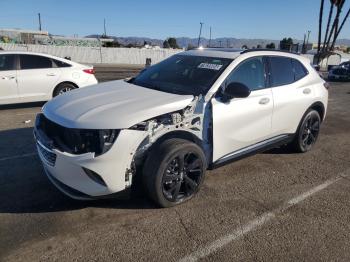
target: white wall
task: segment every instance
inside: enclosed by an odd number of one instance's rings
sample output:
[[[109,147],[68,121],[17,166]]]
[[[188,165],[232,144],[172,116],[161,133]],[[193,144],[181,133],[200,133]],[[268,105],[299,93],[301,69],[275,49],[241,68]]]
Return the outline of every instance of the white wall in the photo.
[[[123,64],[133,64],[144,65],[147,57],[152,59],[152,64],[156,63],[170,56],[182,51],[183,50],[163,49],[150,49],[128,48],[102,48],[90,47],[68,46],[31,45],[9,44],[0,43],[0,47],[4,49],[4,50],[29,51],[54,55],[60,57],[64,57],[69,56],[74,61],[82,63],[94,63],[92,64],[100,63]]]

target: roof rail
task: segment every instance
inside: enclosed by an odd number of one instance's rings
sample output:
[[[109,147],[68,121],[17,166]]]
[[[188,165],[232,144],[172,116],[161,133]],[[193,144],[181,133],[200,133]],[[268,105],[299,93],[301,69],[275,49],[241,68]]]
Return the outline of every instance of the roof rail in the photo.
[[[247,49],[241,52],[241,54],[243,54],[253,52],[265,51],[278,52],[293,54],[300,54],[296,52],[286,51],[288,50],[272,49]]]
[[[192,50],[198,50],[213,51],[230,52],[241,52],[244,50],[242,49],[228,48],[212,47],[198,47],[200,48],[195,48]]]

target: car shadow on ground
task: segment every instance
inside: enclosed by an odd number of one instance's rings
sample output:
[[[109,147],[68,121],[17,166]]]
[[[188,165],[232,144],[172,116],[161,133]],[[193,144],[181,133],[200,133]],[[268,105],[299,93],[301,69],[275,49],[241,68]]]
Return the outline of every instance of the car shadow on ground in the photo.
[[[41,107],[47,102],[32,102],[30,103],[22,103],[14,104],[4,105],[0,105],[0,110],[17,109],[31,108],[36,107]]]
[[[146,209],[157,208],[154,204],[143,195],[140,189],[136,190],[130,197],[126,196],[112,199],[108,199],[87,201],[80,201],[74,200],[66,196],[53,186],[44,173],[41,163],[36,153],[32,132],[32,128],[23,128],[21,129],[16,129],[0,131],[0,213],[33,213],[54,212],[81,209],[89,207],[127,209]]]

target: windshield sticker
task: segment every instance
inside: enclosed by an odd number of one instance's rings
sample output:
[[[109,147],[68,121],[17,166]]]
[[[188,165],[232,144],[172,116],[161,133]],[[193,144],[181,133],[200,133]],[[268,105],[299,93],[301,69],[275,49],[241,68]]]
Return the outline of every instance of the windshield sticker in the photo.
[[[208,69],[212,70],[216,70],[217,71],[221,69],[222,65],[216,64],[203,63],[199,64],[198,68]]]

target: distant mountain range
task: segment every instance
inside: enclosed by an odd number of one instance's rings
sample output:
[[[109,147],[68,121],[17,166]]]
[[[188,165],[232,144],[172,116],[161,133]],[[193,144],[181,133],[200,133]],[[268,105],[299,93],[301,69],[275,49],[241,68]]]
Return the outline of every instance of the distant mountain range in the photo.
[[[278,47],[280,40],[262,39],[242,39],[230,37],[224,37],[220,38],[216,38],[211,40],[210,45],[212,47],[223,47],[240,48],[244,45],[248,45],[248,48],[256,47],[260,44],[263,48],[270,43],[274,43]],[[109,36],[109,38],[113,38],[123,45],[134,44],[132,45],[142,46],[146,42],[151,45],[163,46],[164,40],[144,37],[123,37]],[[197,46],[198,42],[198,38],[181,37],[177,37],[177,43],[181,48],[185,48],[190,45]],[[338,45],[343,45],[350,46],[350,39],[339,39],[337,42]],[[205,38],[201,38],[201,46],[209,46],[209,39]],[[300,40],[294,39],[294,43],[301,43],[304,41]],[[91,37],[96,38],[100,35],[90,35],[85,37]]]

